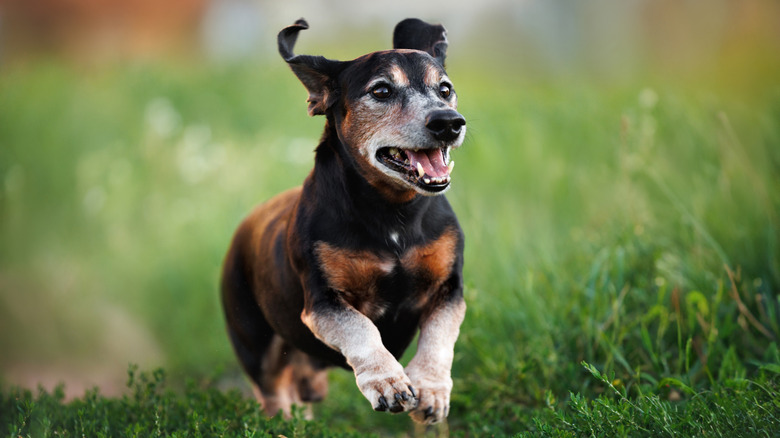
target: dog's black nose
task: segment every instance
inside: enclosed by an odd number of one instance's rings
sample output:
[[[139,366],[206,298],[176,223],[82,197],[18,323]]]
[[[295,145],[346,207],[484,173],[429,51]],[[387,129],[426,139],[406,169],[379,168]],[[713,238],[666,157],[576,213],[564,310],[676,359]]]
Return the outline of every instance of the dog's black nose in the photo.
[[[445,141],[453,141],[459,136],[462,128],[466,123],[464,117],[454,110],[449,109],[447,110],[440,110],[431,112],[426,119],[425,126],[431,133],[436,140]]]

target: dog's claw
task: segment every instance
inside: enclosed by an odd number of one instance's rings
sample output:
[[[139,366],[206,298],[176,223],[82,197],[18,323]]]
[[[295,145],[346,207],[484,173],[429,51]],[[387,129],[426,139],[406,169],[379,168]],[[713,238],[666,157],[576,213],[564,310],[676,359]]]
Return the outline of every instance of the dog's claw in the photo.
[[[410,391],[413,398],[418,398],[418,396],[413,386],[409,385],[407,386]]]
[[[379,404],[375,407],[373,408],[377,411],[383,412],[388,410],[388,406],[387,402],[384,396],[380,396],[378,400]]]
[[[403,403],[409,400],[409,395],[405,392],[401,393],[397,393],[393,395],[395,400],[393,404],[389,406],[389,412],[396,413],[404,411]]]
[[[433,416],[433,406],[429,406],[424,412],[424,415],[426,419],[432,416]]]

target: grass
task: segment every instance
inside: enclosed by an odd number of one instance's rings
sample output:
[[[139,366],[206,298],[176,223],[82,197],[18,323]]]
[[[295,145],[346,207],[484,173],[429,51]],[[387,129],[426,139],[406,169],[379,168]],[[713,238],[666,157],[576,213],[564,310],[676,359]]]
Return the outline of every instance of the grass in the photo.
[[[201,387],[189,380],[184,390],[177,393],[165,387],[166,375],[162,370],[138,373],[135,366],[128,371],[128,394],[120,398],[103,398],[95,388],[79,399],[65,403],[62,386],[49,393],[41,388],[36,396],[29,390],[14,389],[0,395],[0,424],[6,425],[8,436],[48,436],[139,437],[163,436],[180,437],[222,436],[239,437],[276,436],[296,437],[319,436],[325,437],[378,436],[374,433],[338,430],[326,418],[304,421],[301,410],[295,410],[291,419],[266,418],[258,414],[259,406],[236,390],[228,392]],[[514,436],[572,437],[577,436],[661,436],[772,437],[780,423],[778,414],[777,381],[761,376],[761,381],[738,380],[726,382],[715,390],[698,393],[692,391],[688,402],[670,402],[657,395],[645,395],[630,398],[625,391],[591,365],[582,363],[599,383],[611,391],[592,400],[573,392],[566,404],[557,404],[551,394],[547,394],[547,406],[536,410],[508,407],[516,416],[510,425],[513,430],[526,429]],[[502,422],[488,423],[474,411],[474,419],[452,433],[457,436],[503,435]]]
[[[466,145],[455,153],[455,181],[448,195],[466,232],[466,297],[469,308],[456,349],[450,433],[455,436],[770,436],[778,430],[780,305],[780,179],[780,87],[768,82],[759,93],[657,79],[621,85],[497,78],[496,73],[453,57],[449,69],[470,128]],[[70,401],[64,398],[64,388],[33,393],[5,383],[0,390],[0,432],[14,436],[295,436],[404,435],[414,430],[408,417],[372,413],[347,372],[333,371],[331,394],[315,411],[316,421],[263,419],[243,393],[219,389],[239,372],[224,332],[216,291],[220,262],[236,224],[253,205],[304,179],[324,120],[305,116],[303,89],[279,61],[266,65],[201,66],[154,64],[78,67],[55,61],[36,61],[0,69],[0,349],[0,371],[35,362],[85,368],[99,365],[124,374],[128,361],[167,371],[141,372],[132,367],[124,396],[103,396],[98,388]]]
[[[328,433],[321,423],[305,421],[298,410],[290,421],[285,421],[278,417],[270,419],[257,415],[259,407],[256,402],[243,398],[237,390],[227,393],[213,389],[200,389],[190,383],[180,396],[165,388],[165,373],[161,370],[150,372],[138,373],[136,368],[130,367],[127,385],[131,393],[118,399],[107,399],[102,397],[97,390],[89,391],[81,399],[68,403],[63,403],[64,395],[61,387],[50,394],[42,390],[36,397],[29,391],[13,391],[2,399],[3,420],[9,424],[7,431],[10,436],[70,436],[111,437],[115,436],[132,437],[151,437],[156,436],[193,437],[232,436],[249,438],[260,436],[361,436],[357,434]]]

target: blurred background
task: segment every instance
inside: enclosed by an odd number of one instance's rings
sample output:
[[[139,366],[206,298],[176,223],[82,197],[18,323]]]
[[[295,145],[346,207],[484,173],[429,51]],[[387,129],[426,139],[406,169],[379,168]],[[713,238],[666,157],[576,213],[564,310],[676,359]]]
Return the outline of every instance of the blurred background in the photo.
[[[0,381],[35,388],[65,382],[67,396],[78,396],[95,384],[107,395],[122,392],[128,363],[166,367],[175,378],[193,377],[229,386],[242,383],[224,328],[218,297],[219,268],[234,228],[253,205],[306,178],[324,119],[306,117],[305,92],[276,53],[275,33],[301,16],[310,21],[295,50],[344,60],[389,47],[394,23],[411,16],[445,24],[449,31],[448,68],[470,127],[468,141],[454,156],[458,164],[449,196],[466,230],[469,314],[461,343],[464,381],[467,369],[508,382],[533,376],[539,382],[555,382],[555,377],[522,365],[533,349],[580,360],[597,356],[588,345],[557,343],[554,332],[574,314],[595,317],[601,268],[634,261],[632,286],[663,302],[673,290],[711,298],[724,283],[724,265],[738,269],[747,291],[777,305],[780,143],[780,2],[769,0],[642,0],[610,1],[524,0],[359,2],[355,1],[179,0],[5,0],[0,3]],[[481,351],[484,339],[513,338],[512,352]],[[532,399],[542,391],[527,380],[523,389]],[[771,333],[778,321],[771,314],[760,322]],[[604,287],[604,296],[625,297],[625,292]],[[496,322],[492,334],[483,327],[485,318]],[[704,312],[691,294],[692,310]],[[563,360],[544,354],[548,365]]]
[[[54,55],[82,63],[159,59],[171,56],[197,56],[203,62],[242,62],[276,55],[273,40],[280,27],[303,15],[321,30],[308,44],[333,56],[356,56],[364,51],[384,47],[393,24],[410,14],[445,23],[456,32],[450,34],[455,59],[483,57],[488,61],[514,64],[513,74],[533,73],[580,76],[586,71],[611,80],[635,76],[647,71],[694,75],[734,76],[739,71],[753,70],[763,57],[776,53],[779,32],[777,6],[772,1],[752,0],[740,2],[726,0],[677,2],[669,0],[589,1],[486,0],[481,2],[420,2],[400,0],[391,8],[357,1],[337,0],[318,2],[299,0],[276,2],[257,0],[173,0],[163,4],[153,0],[111,1],[83,0],[5,0],[0,11],[0,31],[2,35],[2,60],[5,64],[43,54]]]

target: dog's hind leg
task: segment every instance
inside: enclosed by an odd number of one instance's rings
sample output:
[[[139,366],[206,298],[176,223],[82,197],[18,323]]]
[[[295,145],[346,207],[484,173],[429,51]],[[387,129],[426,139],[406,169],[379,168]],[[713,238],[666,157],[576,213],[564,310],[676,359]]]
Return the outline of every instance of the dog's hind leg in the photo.
[[[295,386],[296,399],[305,405],[305,416],[308,420],[312,418],[311,407],[312,403],[321,401],[326,397],[328,390],[327,365],[301,351],[297,351],[291,357],[291,361],[289,365],[292,369],[293,382]]]
[[[256,303],[238,249],[234,246],[229,252],[223,268],[222,285],[222,301],[227,323],[227,330],[232,344],[242,367],[252,381],[254,393],[258,401],[265,410],[264,384],[269,378],[264,371],[263,363],[276,333],[267,322],[261,310]],[[276,411],[270,412],[266,409],[267,414],[274,415]]]
[[[298,351],[293,357],[291,363],[295,383],[299,399],[303,402],[317,402],[321,401],[327,396],[328,390],[327,370],[328,366],[320,361],[302,352]]]
[[[281,411],[289,419],[293,404],[304,408],[304,418],[312,419],[311,403],[321,401],[326,396],[328,387],[326,366],[310,356],[286,343],[281,337],[275,335],[262,361],[262,380],[259,388],[265,403],[264,409],[269,416]]]
[[[232,247],[225,261],[222,280],[222,299],[229,336],[242,367],[252,381],[253,391],[258,401],[267,415],[273,416],[281,411],[288,418],[291,414],[291,408],[294,403],[303,406],[309,403],[322,400],[327,392],[327,373],[325,365],[291,346],[274,332],[256,302],[238,249]],[[311,414],[307,406],[307,417]]]

